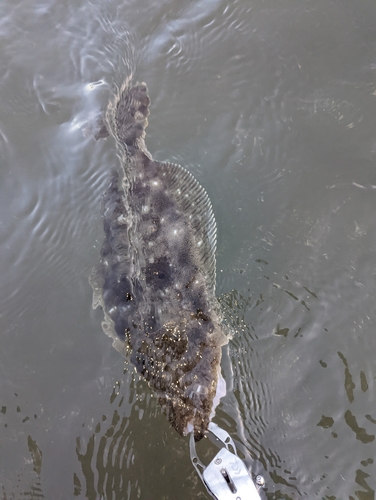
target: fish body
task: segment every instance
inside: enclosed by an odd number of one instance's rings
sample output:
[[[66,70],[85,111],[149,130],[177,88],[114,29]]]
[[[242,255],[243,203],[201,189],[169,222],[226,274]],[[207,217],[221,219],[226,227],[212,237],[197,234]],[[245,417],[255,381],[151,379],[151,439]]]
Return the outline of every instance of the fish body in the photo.
[[[108,121],[120,151],[122,171],[112,171],[110,184],[103,198],[103,220],[105,236],[101,251],[100,263],[93,272],[90,281],[94,291],[93,307],[102,306],[105,317],[102,326],[106,333],[113,337],[118,349],[124,352],[153,389],[174,428],[183,435],[192,430],[197,441],[206,433],[219,394],[221,346],[228,342],[228,336],[222,322],[219,306],[215,297],[215,273],[216,225],[210,201],[206,192],[190,173],[182,167],[166,162],[155,161],[147,150],[144,140],[150,102],[146,85],[142,83],[123,89],[115,103],[109,107]]]

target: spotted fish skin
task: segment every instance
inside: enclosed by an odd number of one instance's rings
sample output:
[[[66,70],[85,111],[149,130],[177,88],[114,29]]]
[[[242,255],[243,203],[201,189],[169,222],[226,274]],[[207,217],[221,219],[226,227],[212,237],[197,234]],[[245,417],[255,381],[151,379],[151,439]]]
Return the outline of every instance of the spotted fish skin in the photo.
[[[103,198],[103,220],[105,237],[101,251],[101,259],[90,280],[94,290],[93,307],[102,306],[105,316],[103,328],[121,347],[155,392],[174,428],[183,436],[192,429],[196,440],[201,439],[206,432],[212,414],[214,398],[220,373],[221,346],[229,340],[222,323],[220,311],[215,296],[215,222],[209,198],[204,190],[189,172],[179,166],[154,160],[146,148],[144,140],[150,101],[146,85],[142,83],[122,90],[117,101],[109,108],[108,121],[121,155],[122,172],[112,171],[110,184]]]

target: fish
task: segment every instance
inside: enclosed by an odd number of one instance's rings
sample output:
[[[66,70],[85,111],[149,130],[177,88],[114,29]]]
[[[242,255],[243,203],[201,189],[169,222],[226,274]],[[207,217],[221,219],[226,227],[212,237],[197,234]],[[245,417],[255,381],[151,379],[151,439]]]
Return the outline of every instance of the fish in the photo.
[[[103,196],[102,209],[104,240],[101,248],[99,264],[94,268],[89,280],[93,290],[93,308],[102,307],[104,314],[103,329],[113,340],[113,344],[134,366],[151,387],[174,429],[183,437],[192,431],[196,442],[205,436],[219,400],[226,392],[220,368],[222,346],[228,343],[230,333],[224,322],[220,307],[215,295],[216,273],[216,224],[212,207],[208,194],[191,173],[179,165],[154,160],[145,143],[145,135],[150,109],[150,99],[146,83],[126,83],[107,109],[106,119],[110,135],[114,137],[120,160],[120,167],[111,171],[109,185]]]

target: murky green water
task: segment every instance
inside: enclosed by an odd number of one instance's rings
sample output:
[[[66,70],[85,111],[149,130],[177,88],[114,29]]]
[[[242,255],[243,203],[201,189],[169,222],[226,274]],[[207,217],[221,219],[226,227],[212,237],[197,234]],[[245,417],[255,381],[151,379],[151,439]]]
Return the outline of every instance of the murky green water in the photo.
[[[267,480],[266,498],[374,500],[376,488],[375,332],[376,252],[376,5],[373,0],[323,0],[157,2],[9,0],[0,4],[0,326],[0,479],[2,498],[174,499],[209,498],[189,461],[188,442],[171,428],[146,384],[135,376],[101,330],[101,312],[91,310],[90,270],[97,261],[102,237],[100,199],[108,180],[107,171],[118,162],[112,140],[94,141],[87,128],[98,113],[104,110],[115,88],[133,71],[136,79],[147,81],[152,99],[147,146],[158,160],[170,159],[187,167],[209,192],[218,224],[217,292],[237,332],[224,353],[223,370],[229,390],[214,420],[229,431]],[[209,454],[206,442],[198,448],[203,458]]]

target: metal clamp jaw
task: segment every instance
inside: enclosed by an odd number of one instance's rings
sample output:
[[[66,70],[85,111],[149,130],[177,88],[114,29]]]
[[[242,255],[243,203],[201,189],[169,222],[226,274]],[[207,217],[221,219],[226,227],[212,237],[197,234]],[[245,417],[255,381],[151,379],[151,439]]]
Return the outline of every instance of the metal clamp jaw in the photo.
[[[197,456],[193,433],[191,433],[190,440],[190,452],[191,460],[197,472],[209,493],[216,500],[261,500],[259,493],[259,489],[264,486],[264,480],[262,476],[256,476],[256,485],[244,463],[237,455],[235,445],[228,432],[211,422],[208,429],[224,446],[215,456],[208,466],[204,466]]]

